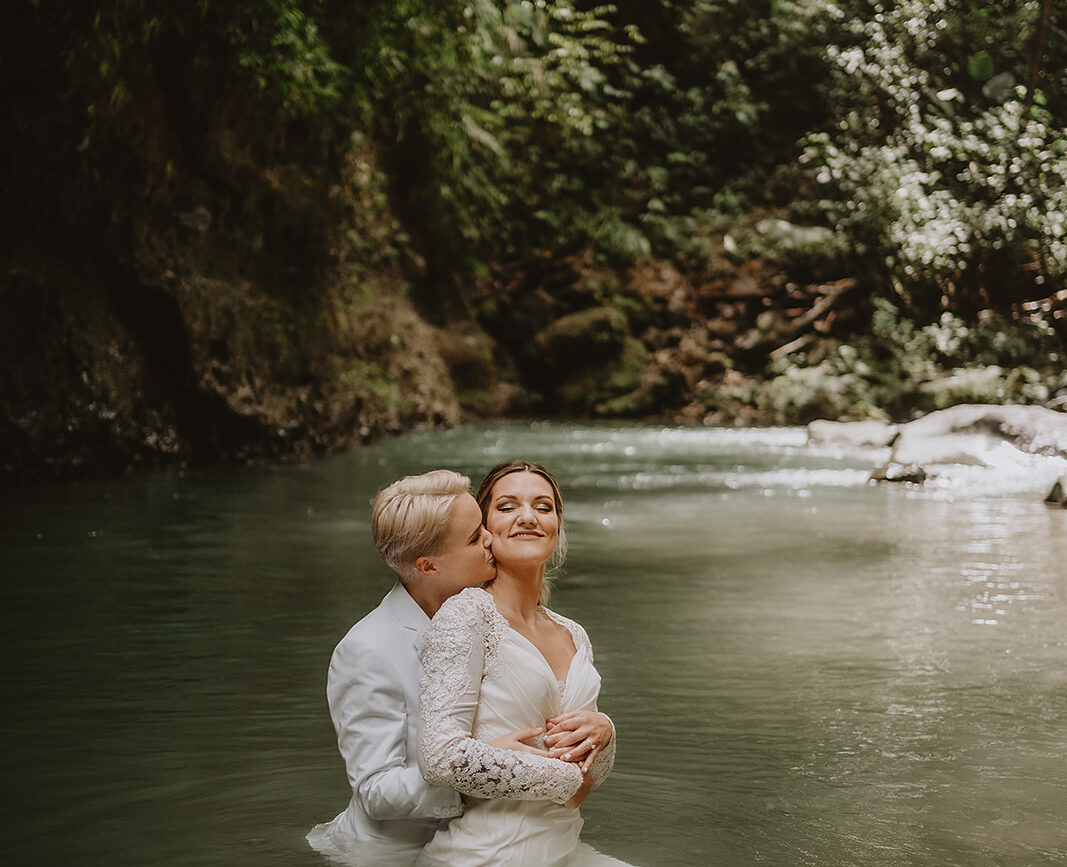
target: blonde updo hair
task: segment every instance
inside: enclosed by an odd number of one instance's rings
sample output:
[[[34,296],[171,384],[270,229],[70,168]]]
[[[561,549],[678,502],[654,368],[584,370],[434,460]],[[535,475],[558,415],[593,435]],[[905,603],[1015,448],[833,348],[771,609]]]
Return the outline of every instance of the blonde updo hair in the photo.
[[[470,478],[450,470],[435,470],[421,474],[403,477],[381,490],[374,498],[371,515],[372,537],[379,556],[402,578],[406,578],[418,557],[438,554],[443,547],[449,531],[449,510],[458,496],[470,493]]]
[[[556,548],[548,562],[548,572],[543,580],[539,596],[539,603],[543,605],[547,604],[551,591],[551,577],[564,563],[567,550],[567,540],[563,522],[563,501],[559,486],[553,474],[545,467],[536,463],[519,459],[514,459],[499,464],[491,469],[483,479],[477,492],[476,499],[481,510],[484,527],[489,510],[494,486],[502,478],[515,472],[529,472],[541,477],[550,485],[559,526]]]

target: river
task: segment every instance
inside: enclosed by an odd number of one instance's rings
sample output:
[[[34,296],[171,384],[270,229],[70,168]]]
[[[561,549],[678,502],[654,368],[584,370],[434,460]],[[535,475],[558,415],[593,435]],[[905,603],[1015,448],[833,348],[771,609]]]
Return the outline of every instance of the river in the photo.
[[[571,551],[552,606],[587,626],[604,683],[601,705],[616,722],[619,744],[614,774],[583,808],[586,841],[639,867],[684,865],[969,866],[1067,864],[1067,510],[1051,510],[1033,496],[988,496],[964,489],[923,492],[867,485],[876,454],[809,448],[800,429],[726,430],[537,423],[466,426],[449,432],[410,434],[343,455],[301,464],[208,473],[175,473],[11,491],[0,513],[0,572],[4,576],[4,862],[17,865],[322,867],[302,835],[343,808],[349,795],[323,696],[331,647],[392,583],[370,544],[366,511],[376,489],[400,475],[442,466],[479,476],[499,460],[521,455],[548,464],[562,481]]]

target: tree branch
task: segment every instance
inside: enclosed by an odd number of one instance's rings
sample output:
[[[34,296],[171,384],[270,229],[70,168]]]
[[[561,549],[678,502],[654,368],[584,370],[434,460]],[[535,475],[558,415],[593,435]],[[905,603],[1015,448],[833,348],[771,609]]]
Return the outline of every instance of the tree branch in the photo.
[[[1024,108],[1024,114],[1028,113],[1033,104],[1036,87],[1041,75],[1044,51],[1050,23],[1052,0],[1040,0],[1041,4],[1040,15],[1034,38],[1032,55],[1028,69],[1027,80],[1027,90]]]

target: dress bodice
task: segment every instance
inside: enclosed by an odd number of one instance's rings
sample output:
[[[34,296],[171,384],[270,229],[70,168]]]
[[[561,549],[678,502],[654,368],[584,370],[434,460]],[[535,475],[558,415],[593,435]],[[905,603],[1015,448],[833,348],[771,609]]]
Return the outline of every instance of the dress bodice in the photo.
[[[547,719],[572,710],[595,710],[600,684],[588,638],[581,625],[544,608],[546,614],[570,632],[576,649],[564,682],[560,682],[539,650],[500,615],[490,594],[471,587],[444,603],[425,635],[421,654],[423,673],[420,695],[420,764],[428,780],[459,789],[465,796],[466,812],[435,836],[424,852],[421,864],[459,867],[539,867],[559,861],[575,848],[582,823],[579,811],[561,806],[581,786],[582,774],[575,763],[492,747],[486,742],[518,729],[544,726]],[[614,754],[614,738],[595,760],[590,771],[598,782],[610,771]]]
[[[595,709],[600,686],[600,677],[593,665],[588,643],[575,641],[576,650],[564,681],[558,680],[546,659],[531,641],[506,624],[493,658],[486,663],[489,676],[483,677],[478,707],[474,718],[473,737],[486,742],[521,728],[542,726],[547,719],[569,711]]]

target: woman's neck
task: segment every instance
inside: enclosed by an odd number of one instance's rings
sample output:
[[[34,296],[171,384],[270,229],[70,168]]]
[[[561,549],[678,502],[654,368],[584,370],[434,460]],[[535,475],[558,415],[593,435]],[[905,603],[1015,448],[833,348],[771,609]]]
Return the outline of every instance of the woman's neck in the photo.
[[[544,580],[545,568],[543,564],[528,569],[520,567],[502,565],[498,563],[496,577],[489,588],[495,600],[498,609],[508,620],[530,621],[536,616],[542,584]]]

